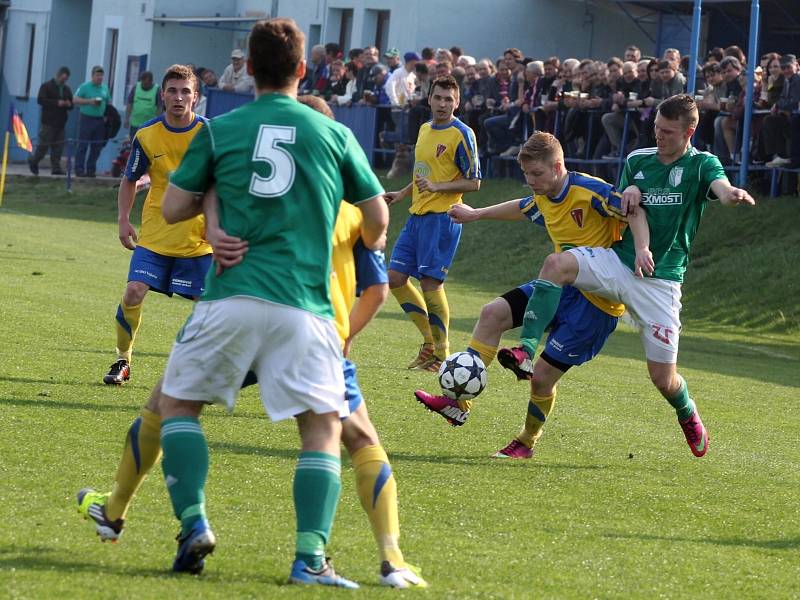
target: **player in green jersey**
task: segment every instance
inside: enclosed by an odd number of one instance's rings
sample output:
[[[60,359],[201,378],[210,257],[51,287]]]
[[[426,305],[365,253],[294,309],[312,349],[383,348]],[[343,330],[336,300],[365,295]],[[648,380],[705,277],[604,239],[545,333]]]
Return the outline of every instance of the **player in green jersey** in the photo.
[[[208,466],[208,448],[198,419],[204,403],[225,403],[231,410],[246,372],[251,369],[258,374],[263,404],[273,421],[296,417],[302,445],[294,480],[297,544],[290,580],[297,583],[358,587],[333,572],[324,555],[340,493],[340,417],[347,415],[339,345],[333,323],[329,287],[332,232],[341,197],[358,206],[363,214],[362,240],[369,249],[383,246],[388,218],[381,187],[350,130],[296,102],[297,83],[305,75],[304,35],[290,18],[257,22],[250,34],[248,68],[257,83],[257,100],[212,121],[191,144],[164,197],[163,210],[167,222],[176,222],[200,213],[202,194],[216,183],[221,224],[229,234],[248,240],[248,251],[240,263],[220,273],[209,271],[205,292],[176,339],[165,371],[159,403],[162,413],[161,436],[164,475],[176,517],[182,522],[173,570],[198,574],[217,543],[205,514],[204,489]]]
[[[527,357],[533,357],[545,327],[553,317],[564,285],[570,285],[624,304],[639,327],[651,380],[659,391],[675,409],[688,444],[696,457],[704,456],[708,447],[708,435],[684,379],[676,370],[680,329],[681,285],[689,258],[689,251],[707,202],[717,198],[723,205],[755,204],[754,199],[744,190],[731,186],[717,157],[693,148],[690,142],[698,122],[698,110],[692,95],[680,94],[667,99],[659,105],[655,121],[656,147],[637,150],[628,155],[620,187],[625,189],[625,200],[645,211],[650,231],[649,239],[634,239],[629,229],[610,249],[581,247],[546,257],[526,310],[521,337],[522,347],[505,351]]]

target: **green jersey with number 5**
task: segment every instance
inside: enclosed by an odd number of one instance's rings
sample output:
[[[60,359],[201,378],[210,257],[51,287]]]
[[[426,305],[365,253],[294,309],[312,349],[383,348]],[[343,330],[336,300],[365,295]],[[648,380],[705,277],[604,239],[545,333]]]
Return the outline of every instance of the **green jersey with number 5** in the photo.
[[[170,183],[183,190],[200,194],[216,183],[221,226],[228,234],[248,240],[249,249],[242,262],[217,276],[212,268],[208,274],[202,300],[213,300],[240,295],[251,296],[302,309],[329,318],[333,317],[329,288],[333,228],[341,199],[356,204],[384,193],[364,153],[349,129],[284,95],[267,93],[251,103],[211,120],[193,140],[177,171],[172,174]]]
[[[650,247],[655,263],[655,278],[682,282],[689,259],[689,250],[698,228],[707,201],[713,199],[714,195],[710,187],[712,182],[726,177],[723,167],[716,156],[689,147],[682,157],[672,163],[664,164],[658,159],[657,148],[645,148],[632,152],[627,158],[619,189],[623,190],[631,184],[640,188],[650,230]],[[624,264],[634,271],[635,247],[630,227],[624,233],[621,241],[615,243],[612,247]]]

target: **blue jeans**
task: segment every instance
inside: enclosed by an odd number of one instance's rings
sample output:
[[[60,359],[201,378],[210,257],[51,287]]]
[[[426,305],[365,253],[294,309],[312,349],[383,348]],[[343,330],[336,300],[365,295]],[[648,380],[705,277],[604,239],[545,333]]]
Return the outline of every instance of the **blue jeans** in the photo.
[[[96,169],[96,163],[102,149],[106,142],[105,133],[105,123],[103,117],[90,117],[80,113],[79,119],[78,136],[79,140],[76,155],[75,171],[77,176],[95,175]]]

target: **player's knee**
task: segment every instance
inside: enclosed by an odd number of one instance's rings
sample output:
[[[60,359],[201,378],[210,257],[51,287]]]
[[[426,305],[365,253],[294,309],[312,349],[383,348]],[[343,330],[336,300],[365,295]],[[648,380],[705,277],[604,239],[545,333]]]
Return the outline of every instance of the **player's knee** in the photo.
[[[389,287],[392,289],[404,286],[407,281],[409,276],[403,273],[390,269],[388,271]]]
[[[505,300],[498,301],[497,299],[482,307],[479,318],[480,323],[485,326],[490,328],[495,331],[504,331],[510,328],[513,323],[510,308]]]
[[[124,303],[128,306],[136,306],[142,302],[149,288],[146,284],[136,281],[129,281],[126,287],[123,299]]]
[[[574,275],[573,271],[576,271],[573,264],[575,261],[574,257],[568,253],[552,253],[545,258],[538,278],[562,285],[570,283],[574,280]]]
[[[650,377],[653,384],[664,397],[672,397],[677,391],[679,384],[677,380],[671,372],[666,372],[654,371],[650,370]]]

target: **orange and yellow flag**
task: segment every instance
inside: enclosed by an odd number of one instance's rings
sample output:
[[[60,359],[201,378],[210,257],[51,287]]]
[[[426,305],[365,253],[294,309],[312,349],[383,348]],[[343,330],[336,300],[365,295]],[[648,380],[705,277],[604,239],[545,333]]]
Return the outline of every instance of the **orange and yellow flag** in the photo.
[[[24,123],[14,107],[12,105],[11,112],[11,128],[14,134],[17,145],[21,148],[29,152],[33,152],[33,149],[31,141]]]

